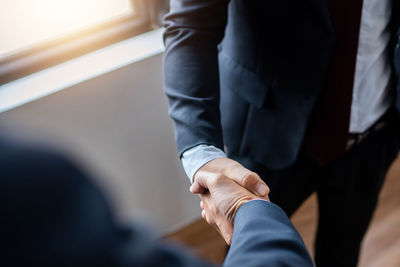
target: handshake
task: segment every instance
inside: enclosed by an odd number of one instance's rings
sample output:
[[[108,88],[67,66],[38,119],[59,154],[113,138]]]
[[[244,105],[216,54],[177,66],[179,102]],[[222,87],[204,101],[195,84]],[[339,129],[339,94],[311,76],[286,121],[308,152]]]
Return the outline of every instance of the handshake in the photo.
[[[217,158],[207,163],[198,170],[194,177],[194,181],[189,190],[194,194],[198,194],[200,198],[200,206],[202,210],[202,217],[211,225],[217,229],[228,245],[230,245],[232,240],[234,219],[237,212],[242,205],[252,200],[262,200],[269,201],[268,195],[269,191],[268,187],[257,174],[247,169],[237,162],[227,158]]]

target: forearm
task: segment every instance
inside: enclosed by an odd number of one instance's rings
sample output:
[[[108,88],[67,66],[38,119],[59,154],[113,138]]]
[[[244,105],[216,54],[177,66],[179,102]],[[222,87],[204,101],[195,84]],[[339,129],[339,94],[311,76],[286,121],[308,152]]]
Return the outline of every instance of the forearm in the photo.
[[[226,259],[224,266],[258,266],[262,263],[268,263],[268,266],[313,266],[313,263],[300,236],[294,228],[286,214],[277,206],[269,202],[263,201],[251,201],[240,207],[236,215],[234,223],[234,232],[231,247]]]
[[[185,0],[171,0],[171,12],[165,18],[165,33],[164,37],[166,48],[164,63],[165,90],[169,101],[169,113],[175,124],[175,130],[179,154],[199,144],[205,143],[214,145],[222,149],[223,145],[219,106],[219,77],[217,53],[217,46],[223,36],[226,20],[227,0],[205,0],[201,1]]]

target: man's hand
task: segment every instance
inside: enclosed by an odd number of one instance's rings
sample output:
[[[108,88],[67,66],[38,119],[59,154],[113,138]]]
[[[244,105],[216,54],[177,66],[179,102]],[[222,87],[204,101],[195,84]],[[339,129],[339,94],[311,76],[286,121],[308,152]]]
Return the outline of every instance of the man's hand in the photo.
[[[227,243],[230,244],[233,232],[233,223],[234,217],[239,207],[243,204],[252,199],[268,199],[269,188],[261,179],[257,174],[245,168],[237,162],[226,158],[219,158],[209,162],[198,170],[194,177],[194,182],[189,190],[195,194],[199,194],[201,201],[200,205],[203,210],[202,215],[210,224],[217,228]]]
[[[207,192],[200,194],[200,198],[201,200],[200,205],[203,210],[202,212],[202,216],[207,222],[215,227],[220,233],[228,245],[230,245],[233,233],[233,222],[238,209],[245,203],[254,199],[263,199],[269,201],[268,196],[260,197],[253,194],[241,186],[231,179],[225,176],[209,176],[206,180],[203,176],[198,178],[197,182],[204,188],[208,188]]]
[[[231,179],[254,194],[261,197],[265,196],[270,192],[268,187],[259,176],[258,174],[247,169],[237,162],[228,158],[217,158],[207,163],[203,166],[196,172],[194,176],[194,180],[193,184],[190,189],[193,194],[200,194],[205,192],[209,190],[196,181],[199,179],[205,180],[209,179],[213,179],[217,176],[218,177],[226,177]]]

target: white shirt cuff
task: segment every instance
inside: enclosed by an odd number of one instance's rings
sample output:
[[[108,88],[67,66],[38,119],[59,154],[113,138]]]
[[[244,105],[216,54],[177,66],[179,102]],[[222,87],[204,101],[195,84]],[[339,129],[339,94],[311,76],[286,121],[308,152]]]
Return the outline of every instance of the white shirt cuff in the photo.
[[[181,159],[183,167],[191,183],[193,183],[193,179],[194,175],[203,165],[212,160],[218,158],[227,158],[226,154],[220,149],[212,145],[201,144],[190,149],[184,152]]]

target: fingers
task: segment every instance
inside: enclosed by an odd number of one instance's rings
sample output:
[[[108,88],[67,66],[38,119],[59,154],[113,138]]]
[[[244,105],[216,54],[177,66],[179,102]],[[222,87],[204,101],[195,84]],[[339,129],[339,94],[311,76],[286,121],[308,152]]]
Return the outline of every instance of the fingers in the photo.
[[[231,242],[233,234],[233,224],[231,223],[227,220],[222,220],[217,223],[216,222],[216,227],[219,231],[221,235],[227,244],[227,245],[231,245]]]
[[[226,217],[217,207],[215,201],[209,193],[200,195],[200,207],[203,209],[201,214],[204,219],[212,226],[218,231],[228,245],[230,245],[233,233],[233,225]]]
[[[211,225],[215,225],[215,222],[218,216],[220,215],[218,210],[216,209],[215,205],[212,201],[212,200],[209,193],[200,195],[200,200],[201,198],[200,204],[201,210],[202,208],[202,212],[201,214],[203,218],[204,219]]]
[[[233,224],[224,218],[222,217],[215,217],[216,221],[215,221],[208,215],[206,210],[202,210],[201,214],[203,219],[207,221],[210,225],[216,229],[228,245],[231,245],[231,242],[233,234]],[[201,206],[205,207],[204,206],[201,201]]]
[[[203,209],[201,214],[203,219],[207,221],[208,223],[207,218],[206,211],[204,210]]]

